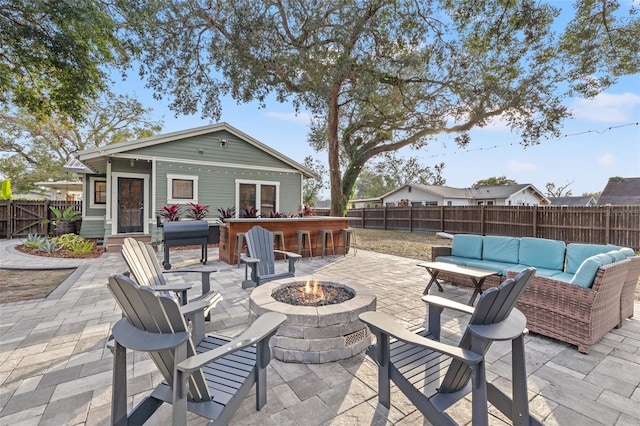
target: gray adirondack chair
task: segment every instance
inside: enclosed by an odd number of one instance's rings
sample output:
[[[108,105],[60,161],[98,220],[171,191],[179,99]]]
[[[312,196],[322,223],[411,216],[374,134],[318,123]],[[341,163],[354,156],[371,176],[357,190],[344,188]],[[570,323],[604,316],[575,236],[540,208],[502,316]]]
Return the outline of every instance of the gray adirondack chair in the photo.
[[[232,339],[224,336],[211,334],[196,338],[190,332],[179,305],[174,298],[140,286],[124,275],[114,275],[109,278],[108,287],[123,311],[124,317],[115,324],[112,330],[114,340],[113,351],[114,355],[112,401],[112,425],[143,424],[165,402],[172,404],[172,425],[187,425],[187,411],[191,411],[208,419],[215,424],[226,425],[256,383],[256,409],[260,410],[266,402],[266,368],[271,358],[268,341],[286,319],[283,313],[267,313],[257,318],[251,326],[236,338]],[[131,413],[127,414],[127,349],[147,352],[163,376],[165,380],[135,407]]]
[[[523,271],[516,277],[503,282],[499,287],[489,289],[482,294],[475,308],[435,296],[424,296],[423,300],[429,305],[429,330],[420,330],[416,333],[407,330],[392,317],[380,312],[368,312],[360,314],[360,319],[368,325],[378,340],[367,352],[379,366],[379,401],[384,407],[390,408],[390,381],[394,382],[431,423],[437,425],[456,425],[455,421],[444,411],[470,392],[472,393],[472,425],[488,425],[488,401],[518,425],[537,425],[542,424],[529,414],[528,406],[527,385],[523,336],[527,318],[513,306],[536,271],[533,267]],[[512,368],[513,400],[486,380],[484,357],[492,342],[498,340],[512,340]],[[454,346],[440,342],[440,318],[444,308],[453,309],[471,316],[458,346]]]
[[[243,288],[253,287],[272,280],[294,276],[295,272],[295,262],[302,257],[298,254],[279,250],[274,250],[274,242],[273,233],[259,226],[254,226],[245,234],[245,238],[248,252],[241,255],[241,259],[245,264],[245,280],[242,284]],[[280,272],[276,273],[275,266],[275,254],[283,254],[288,260],[288,270],[285,272]],[[251,280],[248,279],[247,267],[251,267]]]
[[[210,309],[214,307],[221,298],[220,293],[210,290],[210,274],[217,271],[217,269],[209,267],[183,268],[165,271],[161,266],[152,247],[148,244],[139,241],[132,238],[125,238],[123,243],[121,252],[127,266],[131,274],[137,283],[142,286],[148,286],[152,289],[158,291],[172,291],[179,295],[182,305],[186,304],[190,300],[187,300],[187,291],[193,287],[193,283],[182,283],[168,284],[164,278],[164,274],[173,273],[200,273],[202,281],[202,294],[191,299],[190,302],[196,302],[203,301],[208,304],[204,314],[208,315]]]

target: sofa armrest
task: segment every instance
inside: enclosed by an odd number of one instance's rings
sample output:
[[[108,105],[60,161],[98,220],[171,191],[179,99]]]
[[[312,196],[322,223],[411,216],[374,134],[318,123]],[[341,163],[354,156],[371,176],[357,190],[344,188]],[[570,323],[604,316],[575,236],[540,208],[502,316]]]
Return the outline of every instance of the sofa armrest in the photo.
[[[436,257],[441,256],[447,256],[451,255],[451,247],[449,246],[432,246],[431,251],[431,261],[436,261]]]

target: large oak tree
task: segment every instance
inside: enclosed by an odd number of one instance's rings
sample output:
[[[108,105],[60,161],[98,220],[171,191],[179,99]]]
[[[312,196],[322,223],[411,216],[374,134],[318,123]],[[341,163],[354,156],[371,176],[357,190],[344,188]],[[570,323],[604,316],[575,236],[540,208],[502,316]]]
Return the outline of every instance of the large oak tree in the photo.
[[[575,2],[572,19],[565,28],[551,28],[560,11],[541,0],[388,0],[152,0],[133,2],[127,14],[131,48],[136,49],[142,74],[158,96],[169,95],[173,109],[216,119],[220,116],[220,96],[229,95],[241,102],[256,100],[263,104],[269,94],[312,112],[316,117],[309,136],[313,147],[327,150],[331,188],[331,213],[343,214],[359,173],[370,159],[406,146],[425,148],[437,135],[452,134],[460,146],[469,142],[468,130],[486,125],[492,118],[499,118],[520,134],[523,145],[535,144],[545,137],[559,135],[563,119],[571,114],[562,102],[569,96],[593,96],[608,87],[620,75],[639,72],[640,20],[632,13],[620,11],[617,0],[587,0]]]

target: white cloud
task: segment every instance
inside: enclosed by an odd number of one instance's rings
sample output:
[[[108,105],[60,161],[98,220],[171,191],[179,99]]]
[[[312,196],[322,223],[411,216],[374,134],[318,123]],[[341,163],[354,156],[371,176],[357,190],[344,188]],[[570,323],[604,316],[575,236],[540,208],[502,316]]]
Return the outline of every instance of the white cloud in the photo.
[[[615,156],[614,155],[610,153],[606,153],[598,159],[598,164],[602,166],[611,166],[615,164],[617,160]]]
[[[514,160],[509,162],[508,169],[509,172],[530,172],[535,171],[537,170],[537,166],[535,164],[516,161]]]
[[[601,93],[592,99],[576,99],[571,109],[577,118],[583,118],[598,122],[625,122],[634,120],[634,109],[640,106],[640,95],[635,93],[627,92],[620,94],[615,94]]]
[[[296,112],[284,113],[271,111],[266,113],[267,117],[276,119],[277,120],[305,124],[305,125],[310,123],[312,118],[310,114],[306,112],[294,113]]]

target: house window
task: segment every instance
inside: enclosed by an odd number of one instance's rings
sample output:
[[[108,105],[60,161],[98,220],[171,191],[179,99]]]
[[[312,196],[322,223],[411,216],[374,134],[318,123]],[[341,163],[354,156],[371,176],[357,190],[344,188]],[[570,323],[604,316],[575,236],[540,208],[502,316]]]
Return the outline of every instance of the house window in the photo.
[[[414,207],[422,206],[422,202],[411,202],[411,205]]]
[[[447,206],[452,206],[452,201],[447,201]]]
[[[490,200],[488,202],[487,200],[487,205],[491,206],[494,205],[494,201]]]
[[[277,211],[278,205],[279,182],[243,181],[237,181],[237,192],[239,211],[239,215],[242,216],[242,212],[246,209],[250,208],[257,209],[258,215],[267,215]]]
[[[175,204],[198,203],[198,176],[174,175],[169,174],[167,177],[167,204]]]
[[[438,205],[437,201],[425,201],[425,206],[436,206]]]
[[[107,186],[106,179],[101,177],[90,177],[90,190],[89,188],[90,195],[90,208],[95,208],[102,209],[106,208],[107,192]]]

